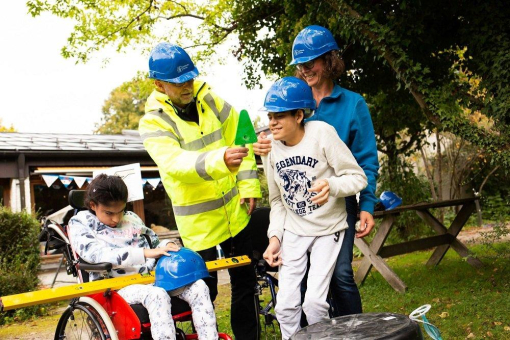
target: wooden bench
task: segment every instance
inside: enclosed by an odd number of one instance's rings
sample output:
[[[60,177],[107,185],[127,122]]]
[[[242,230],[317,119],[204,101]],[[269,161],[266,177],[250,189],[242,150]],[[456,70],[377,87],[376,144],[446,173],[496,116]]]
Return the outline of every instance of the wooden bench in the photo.
[[[355,275],[355,281],[359,284],[363,283],[373,265],[395,290],[402,293],[406,291],[407,286],[395,273],[383,259],[398,255],[410,253],[415,251],[436,248],[426,264],[430,266],[435,266],[439,264],[450,247],[454,250],[471,265],[478,268],[483,266],[482,262],[473,256],[466,246],[458,240],[457,236],[475,209],[479,197],[468,198],[429,203],[421,203],[398,207],[392,210],[373,213],[375,218],[383,218],[370,245],[363,239],[355,238],[355,244],[365,256]],[[438,235],[392,245],[384,246],[386,240],[398,215],[406,211],[415,211],[421,219],[435,231]],[[448,229],[430,213],[430,209],[452,206],[462,206]]]

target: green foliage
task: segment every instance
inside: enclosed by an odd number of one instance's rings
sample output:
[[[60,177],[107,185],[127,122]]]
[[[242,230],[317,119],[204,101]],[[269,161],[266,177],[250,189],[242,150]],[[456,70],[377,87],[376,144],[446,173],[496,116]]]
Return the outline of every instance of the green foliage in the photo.
[[[87,62],[90,58],[91,54],[112,45],[117,51],[129,51],[130,48],[143,46],[149,48],[156,42],[165,40],[175,42],[185,46],[202,46],[205,53],[209,54],[215,51],[211,47],[221,43],[235,27],[231,21],[228,10],[231,6],[230,1],[217,1],[199,2],[187,0],[170,1],[154,0],[147,1],[129,0],[100,0],[92,2],[88,0],[65,1],[55,0],[27,0],[28,12],[35,17],[46,13],[50,13],[58,17],[72,20],[75,24],[74,29],[61,51],[62,57],[75,59],[80,62]]]
[[[484,221],[494,228],[491,230],[482,232],[482,243],[486,248],[488,250],[495,250],[496,244],[510,235],[510,199],[508,195],[503,196],[484,196],[481,201],[482,205],[482,214]],[[510,257],[510,248],[506,248],[495,252],[497,257]]]
[[[137,130],[139,121],[145,112],[144,106],[147,99],[154,89],[153,80],[148,78],[146,74],[140,73],[130,81],[124,83],[112,91],[109,98],[105,102],[102,109],[103,117],[100,124],[96,124],[96,133],[107,134],[119,134],[124,130]]]
[[[424,128],[433,126],[440,131],[449,131],[478,147],[495,163],[506,169],[510,168],[510,136],[507,132],[510,124],[510,35],[507,28],[510,9],[503,0],[456,1],[451,0],[407,1],[329,0],[318,2],[299,0],[268,1],[264,0],[218,0],[206,2],[153,0],[146,2],[131,0],[78,0],[70,2],[54,0],[29,0],[27,4],[30,14],[37,16],[46,12],[76,21],[75,28],[62,52],[63,56],[85,62],[93,52],[109,46],[125,51],[135,45],[149,48],[155,41],[170,40],[195,49],[195,58],[208,57],[217,50],[215,46],[235,35],[233,53],[245,67],[244,81],[250,86],[258,86],[261,74],[291,75],[295,70],[288,66],[293,39],[300,30],[313,23],[329,27],[339,43],[348,72],[338,80],[344,87],[364,94],[373,108],[381,149],[393,160],[395,152],[406,152],[420,143]],[[479,112],[490,124],[482,126],[478,120],[472,118],[473,112]],[[182,18],[198,19],[196,26]],[[404,142],[403,134],[410,137],[409,142]],[[379,119],[379,113],[387,120]]]
[[[371,114],[377,141],[378,151],[384,153],[388,158],[387,164],[395,164],[399,155],[405,156],[409,155],[422,145],[425,137],[425,131],[426,119],[421,113],[419,107],[405,91],[401,90],[387,90],[378,92],[374,95],[368,94],[365,96],[368,103]]]
[[[257,206],[262,207],[270,207],[269,196],[268,186],[266,177],[264,172],[262,169],[258,169],[258,177],[260,182],[262,197],[257,203]]]
[[[16,132],[15,128],[11,125],[12,126],[8,127],[2,125],[2,120],[0,117],[0,132]]]
[[[425,178],[419,177],[415,174],[410,164],[408,164],[404,158],[397,158],[396,163],[389,163],[387,157],[381,162],[380,175],[378,189],[378,196],[384,191],[392,191],[404,199],[401,205],[408,205],[428,201],[431,197],[427,182]],[[390,235],[389,243],[394,243],[394,241],[409,240],[430,233],[430,229],[424,223],[417,215],[414,211],[408,211],[400,214],[393,224],[396,235],[392,233]]]
[[[2,228],[0,235],[0,296],[16,294],[31,291],[37,288],[38,282],[37,273],[40,261],[38,234],[40,230],[39,222],[31,215],[26,212],[14,213],[7,208],[0,205],[0,224]],[[0,314],[0,325],[14,317],[25,318],[38,313],[39,307],[31,307],[13,311],[9,311]]]
[[[484,220],[491,221],[495,221],[500,220],[500,217],[506,217],[510,216],[510,196],[503,197],[499,196],[483,196],[482,199],[482,216]]]
[[[328,0],[319,4],[302,1],[289,1],[274,2],[243,0],[236,2],[232,16],[239,24],[238,28],[240,45],[237,56],[246,62],[247,79],[253,83],[258,81],[256,74],[260,68],[265,73],[288,74],[292,71],[285,66],[291,59],[290,51],[293,39],[299,30],[311,24],[320,24],[330,28],[342,47],[343,57],[350,73],[341,79],[341,83],[348,88],[363,93],[369,98],[375,98],[381,90],[389,100],[390,110],[386,110],[385,115],[412,107],[408,105],[404,108],[402,100],[391,101],[393,92],[403,90],[408,100],[414,100],[428,123],[452,132],[478,146],[493,157],[493,161],[506,166],[510,165],[510,139],[507,133],[509,116],[508,85],[508,61],[510,37],[506,30],[509,8],[499,1],[480,2],[436,1],[417,2],[395,1],[378,2],[368,1],[342,1]],[[485,93],[484,97],[474,95],[473,87],[458,78],[458,69],[452,68],[463,58],[466,67],[470,70],[468,77],[485,79],[478,84],[477,93]],[[463,111],[465,107],[481,111],[494,122],[490,130],[481,127],[467,118]],[[404,126],[415,117],[416,109],[412,109],[402,116],[398,116]],[[448,52],[462,49],[467,48],[466,56]],[[471,24],[471,20],[478,22],[485,30]],[[490,65],[498,64],[497,71],[492,70]],[[493,36],[482,39],[488,32],[492,32]],[[485,11],[477,11],[482,4]]]

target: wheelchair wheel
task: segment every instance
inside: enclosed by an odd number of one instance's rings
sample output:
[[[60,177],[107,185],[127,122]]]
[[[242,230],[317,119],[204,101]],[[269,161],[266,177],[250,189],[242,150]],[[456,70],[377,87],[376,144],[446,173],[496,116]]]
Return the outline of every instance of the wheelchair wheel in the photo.
[[[176,327],[176,340],[186,340],[186,333],[182,330],[181,329]]]
[[[269,294],[260,295],[255,293],[254,300],[255,304],[258,308],[258,316],[257,320],[259,333],[259,339],[277,339],[281,338],[280,332],[279,325],[274,313],[274,301]]]
[[[72,302],[62,315],[58,323],[55,335],[55,340],[96,340],[117,339],[115,332],[111,338],[108,325],[107,325],[96,308],[93,303],[78,300]],[[108,321],[111,325],[111,321],[108,318]]]

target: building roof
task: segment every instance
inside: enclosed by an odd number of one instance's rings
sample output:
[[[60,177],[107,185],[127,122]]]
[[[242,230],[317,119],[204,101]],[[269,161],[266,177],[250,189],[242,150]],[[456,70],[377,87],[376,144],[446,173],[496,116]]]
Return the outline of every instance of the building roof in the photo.
[[[82,134],[66,134],[44,133],[26,133],[8,132],[0,133],[0,151],[143,151],[144,147],[141,139],[136,131],[123,131],[123,135],[104,135]]]

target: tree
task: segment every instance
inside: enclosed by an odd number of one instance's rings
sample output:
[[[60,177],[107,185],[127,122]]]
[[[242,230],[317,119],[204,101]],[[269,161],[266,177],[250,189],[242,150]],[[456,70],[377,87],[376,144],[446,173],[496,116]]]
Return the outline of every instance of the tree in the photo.
[[[3,126],[2,124],[2,120],[0,117],[0,132],[16,132],[16,131],[12,124],[10,127]]]
[[[341,81],[348,87],[369,95],[376,95],[378,91],[391,92],[404,88],[407,95],[413,99],[428,122],[441,130],[446,129],[477,145],[493,155],[495,161],[510,165],[510,139],[506,131],[510,122],[509,62],[510,39],[507,28],[508,7],[498,1],[435,1],[419,2],[397,1],[341,1],[329,0],[319,3],[300,1],[267,2],[243,0],[238,2],[234,10],[234,20],[238,20],[240,45],[238,56],[248,62],[248,72],[255,72],[261,63],[270,72],[285,73],[293,37],[304,27],[310,24],[320,24],[329,27],[343,46],[344,56],[349,68],[355,71]],[[453,65],[460,60],[456,53],[459,47],[466,47],[467,58],[464,63],[474,77],[481,79],[478,89],[484,96],[475,96],[469,82],[459,80]],[[480,111],[494,122],[489,130],[470,121],[463,111],[463,107]],[[260,37],[260,26],[268,27],[271,34]],[[495,70],[488,65],[496,65]]]
[[[103,134],[119,134],[126,129],[137,130],[139,121],[145,112],[144,107],[146,100],[154,88],[153,80],[148,78],[145,74],[140,73],[130,81],[124,83],[112,91],[109,98],[105,102],[102,108],[103,116],[100,124],[96,124],[96,132]]]
[[[293,72],[288,66],[293,38],[303,28],[311,24],[323,25],[331,30],[342,47],[343,56],[350,72],[339,80],[345,86],[366,95],[367,99],[379,97],[389,101],[385,114],[398,113],[400,126],[408,130],[411,116],[418,111],[422,117],[421,126],[427,125],[441,131],[449,131],[482,149],[495,162],[508,169],[510,165],[510,135],[506,132],[510,124],[510,36],[507,28],[510,7],[500,0],[433,0],[425,1],[389,0],[326,0],[319,2],[299,0],[219,0],[202,4],[186,1],[139,1],[103,0],[92,3],[87,0],[77,0],[70,3],[52,0],[30,0],[27,4],[32,15],[49,12],[62,17],[76,19],[77,25],[62,53],[66,57],[86,61],[90,53],[112,44],[120,51],[133,44],[149,44],[156,38],[188,39],[193,47],[200,47],[203,54],[215,53],[214,46],[233,34],[237,39],[235,54],[245,66],[245,81],[251,86],[257,85],[261,73],[283,75]],[[465,108],[480,112],[491,121],[490,127],[481,126],[466,113]],[[184,17],[200,19],[202,23],[195,28],[184,26],[164,27],[175,19],[180,26]],[[461,63],[469,72],[466,79],[459,79],[455,66]],[[469,81],[472,77],[481,80],[475,90]],[[465,57],[462,63],[457,51],[465,49]],[[409,103],[405,108],[397,107],[403,103]]]

